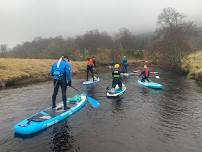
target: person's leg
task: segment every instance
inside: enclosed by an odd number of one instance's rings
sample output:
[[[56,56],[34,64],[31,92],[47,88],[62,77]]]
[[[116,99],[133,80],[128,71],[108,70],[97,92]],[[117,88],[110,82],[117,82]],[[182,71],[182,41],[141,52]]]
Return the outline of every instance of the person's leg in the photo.
[[[59,87],[59,83],[57,79],[57,81],[55,80],[54,79],[53,86],[54,84],[54,89],[52,97],[52,108],[55,108],[56,106],[56,102],[55,104],[57,94],[58,92]]]
[[[112,88],[115,88],[116,86],[116,82],[113,78],[112,84]]]
[[[121,73],[124,73],[124,68],[122,64],[120,69]]]
[[[127,74],[127,65],[125,65],[125,71]]]
[[[143,76],[141,80],[141,82],[145,82],[145,76]]]
[[[87,66],[87,75],[86,79],[88,82],[89,70],[89,66]]]
[[[122,89],[122,81],[118,81],[119,90],[120,89]]]
[[[149,77],[147,77],[144,79],[148,81],[146,82],[150,82]]]
[[[62,97],[64,108],[65,111],[67,108],[66,99],[67,101],[66,93],[67,85],[66,80],[61,80],[61,85]]]
[[[92,75],[93,80],[94,82],[94,76],[93,67],[91,65],[90,70],[90,71]]]
[[[123,73],[126,73],[126,67],[127,66],[123,65]]]

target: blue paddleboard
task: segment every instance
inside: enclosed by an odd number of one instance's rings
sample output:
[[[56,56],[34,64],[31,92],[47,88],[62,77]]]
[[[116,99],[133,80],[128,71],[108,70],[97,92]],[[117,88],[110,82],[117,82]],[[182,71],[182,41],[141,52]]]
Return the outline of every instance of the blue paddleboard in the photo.
[[[107,97],[111,98],[115,98],[120,96],[124,94],[126,90],[126,87],[123,83],[122,85],[122,89],[119,89],[117,85],[115,88],[116,89],[111,89],[107,91]]]
[[[144,81],[146,82],[141,82],[141,80],[138,80],[138,84],[139,84],[146,87],[154,89],[163,89],[163,85],[162,85],[158,83],[152,82],[150,79],[150,82]]]
[[[58,104],[56,108],[52,109],[51,107],[46,109],[42,111],[37,113],[30,117],[21,121],[15,125],[14,129],[14,133],[20,135],[30,135],[36,133],[45,129],[65,119],[69,117],[80,110],[86,103],[86,96],[84,95],[80,95],[80,97],[79,101],[76,102],[72,102],[67,100],[67,106],[70,107],[66,110],[63,110],[63,104],[62,102]]]

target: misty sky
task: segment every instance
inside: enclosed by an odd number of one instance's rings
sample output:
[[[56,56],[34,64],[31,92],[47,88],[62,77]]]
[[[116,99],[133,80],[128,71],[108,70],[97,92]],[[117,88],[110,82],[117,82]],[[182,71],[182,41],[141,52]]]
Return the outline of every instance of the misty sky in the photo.
[[[158,15],[161,13],[163,8],[172,7],[187,16],[187,19],[192,20],[196,23],[201,26],[202,22],[202,12],[201,8],[202,4],[202,0],[0,0],[0,44],[5,43],[11,46],[27,41],[33,40],[34,37],[39,36],[46,37],[62,35],[65,37],[74,36],[85,33],[85,32],[93,29],[97,29],[108,32],[112,34],[116,32],[123,27],[129,28],[132,32],[140,33],[152,31],[155,29]]]

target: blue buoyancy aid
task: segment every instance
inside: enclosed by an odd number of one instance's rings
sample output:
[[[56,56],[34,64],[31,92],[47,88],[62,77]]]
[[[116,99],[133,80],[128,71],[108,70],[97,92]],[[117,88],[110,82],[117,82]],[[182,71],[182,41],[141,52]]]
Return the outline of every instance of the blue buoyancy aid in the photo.
[[[121,63],[122,65],[123,66],[129,65],[128,64],[128,60],[126,59],[122,59]]]
[[[57,62],[53,63],[53,64],[51,68],[50,73],[54,80],[58,80],[67,79],[68,81],[71,80],[71,67],[68,62],[67,62],[62,58],[60,58]]]

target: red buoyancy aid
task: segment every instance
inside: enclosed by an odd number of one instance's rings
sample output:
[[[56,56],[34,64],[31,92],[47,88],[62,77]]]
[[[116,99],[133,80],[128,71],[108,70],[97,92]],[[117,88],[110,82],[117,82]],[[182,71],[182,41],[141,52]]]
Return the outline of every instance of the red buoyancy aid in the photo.
[[[87,65],[93,66],[94,65],[93,60],[92,58],[91,58],[87,60]]]
[[[145,76],[148,77],[149,76],[149,72],[148,68],[149,67],[145,68]]]

